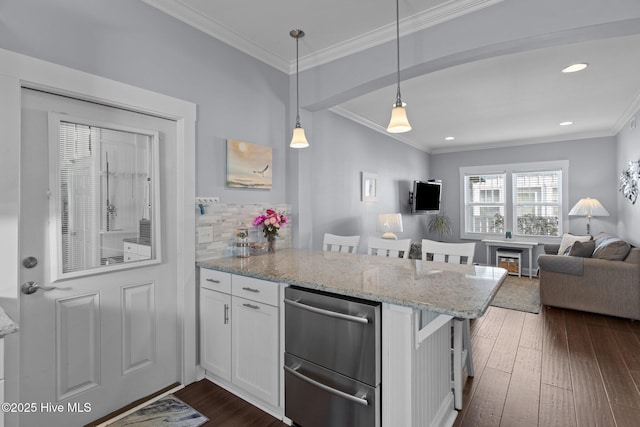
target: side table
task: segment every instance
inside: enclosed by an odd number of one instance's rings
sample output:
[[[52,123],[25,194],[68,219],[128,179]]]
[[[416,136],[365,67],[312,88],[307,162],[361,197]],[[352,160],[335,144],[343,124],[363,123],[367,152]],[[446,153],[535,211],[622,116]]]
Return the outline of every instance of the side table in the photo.
[[[487,265],[493,265],[491,254],[491,246],[495,246],[509,248],[519,248],[528,250],[529,270],[529,278],[531,279],[533,276],[533,266],[532,262],[533,256],[532,257],[533,250],[539,243],[535,241],[516,241],[509,239],[483,239],[482,242],[486,245],[486,249]]]

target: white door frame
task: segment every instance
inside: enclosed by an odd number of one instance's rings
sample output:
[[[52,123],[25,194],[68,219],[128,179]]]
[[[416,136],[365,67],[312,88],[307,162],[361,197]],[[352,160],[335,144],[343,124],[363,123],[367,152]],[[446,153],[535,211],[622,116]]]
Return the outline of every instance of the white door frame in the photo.
[[[182,347],[177,349],[181,382],[186,385],[196,380],[196,324],[195,235],[193,231],[195,227],[195,138],[196,104],[9,51],[0,49],[0,137],[0,234],[4,240],[0,248],[0,270],[4,279],[0,282],[0,304],[15,321],[19,320],[20,257],[19,244],[20,194],[21,91],[22,87],[47,90],[54,93],[155,115],[176,121],[178,152],[177,165],[178,210],[176,226],[178,242],[177,288],[178,341]],[[5,337],[5,402],[19,402],[19,333]],[[7,426],[15,425],[15,420],[7,415]]]

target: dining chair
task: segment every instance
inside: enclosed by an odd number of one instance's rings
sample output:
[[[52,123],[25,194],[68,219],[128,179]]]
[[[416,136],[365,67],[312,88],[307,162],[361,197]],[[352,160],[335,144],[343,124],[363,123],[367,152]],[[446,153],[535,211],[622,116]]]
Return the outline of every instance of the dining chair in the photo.
[[[370,255],[374,255],[388,257],[408,259],[411,243],[411,239],[406,239],[396,240],[370,237],[368,241],[368,246],[367,253]]]
[[[467,376],[474,377],[473,360],[471,349],[470,326],[470,320],[467,318],[453,318],[452,378],[452,387],[454,391],[454,405],[456,409],[462,410],[462,394],[464,382],[463,373],[463,367],[466,367]],[[429,256],[433,258],[433,261],[440,262],[463,264],[472,265],[476,246],[475,242],[469,243],[446,243],[423,239],[422,242],[422,261],[427,260]]]
[[[353,253],[357,252],[358,247],[360,239],[360,235],[350,236],[343,236],[326,233],[325,232],[323,242],[323,250],[325,251],[347,253]]]

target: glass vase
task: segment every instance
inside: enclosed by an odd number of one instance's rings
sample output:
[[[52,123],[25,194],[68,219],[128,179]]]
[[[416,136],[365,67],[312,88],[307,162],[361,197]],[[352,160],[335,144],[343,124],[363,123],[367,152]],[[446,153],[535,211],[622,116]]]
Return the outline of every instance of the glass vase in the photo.
[[[268,252],[269,253],[275,253],[276,249],[276,237],[274,236],[267,236]]]

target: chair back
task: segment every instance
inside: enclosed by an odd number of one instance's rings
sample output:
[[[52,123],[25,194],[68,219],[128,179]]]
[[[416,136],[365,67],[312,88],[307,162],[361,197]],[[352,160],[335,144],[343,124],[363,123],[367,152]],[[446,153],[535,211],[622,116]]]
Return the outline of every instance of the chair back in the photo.
[[[422,260],[426,260],[429,253],[433,256],[433,261],[442,262],[461,264],[461,263],[472,264],[475,252],[476,243],[451,243],[439,242],[426,239],[422,239]]]
[[[357,252],[358,244],[359,246],[360,236],[359,235],[351,236],[343,236],[326,233],[325,232],[323,242],[323,250],[325,251],[347,253],[353,253]]]
[[[367,253],[370,255],[375,255],[379,256],[400,258],[408,259],[410,249],[411,241],[410,239],[395,240],[370,237],[368,241],[368,248]]]

